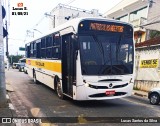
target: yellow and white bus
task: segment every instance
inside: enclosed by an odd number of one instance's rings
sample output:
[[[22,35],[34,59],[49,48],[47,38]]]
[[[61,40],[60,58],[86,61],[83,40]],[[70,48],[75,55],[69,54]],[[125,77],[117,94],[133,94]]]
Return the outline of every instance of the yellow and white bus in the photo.
[[[57,92],[58,97],[62,99],[67,96],[75,100],[100,100],[120,98],[126,96],[130,96],[133,88],[134,78],[134,53],[133,28],[130,24],[114,20],[110,20],[102,18],[79,18],[69,21],[62,25],[57,27],[47,34],[26,44],[26,58],[27,56],[26,64],[28,75],[34,78],[34,82],[39,81],[52,88]]]

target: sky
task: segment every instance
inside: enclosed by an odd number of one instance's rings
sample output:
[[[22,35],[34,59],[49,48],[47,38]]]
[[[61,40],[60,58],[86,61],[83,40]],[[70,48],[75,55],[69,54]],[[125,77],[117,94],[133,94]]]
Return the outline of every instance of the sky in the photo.
[[[123,0],[8,0],[10,1],[10,5],[9,10],[7,13],[9,13],[7,17],[9,22],[8,27],[9,36],[8,34],[9,41],[8,39],[9,50],[9,54],[11,55],[24,54],[24,52],[23,51],[19,51],[19,47],[24,47],[26,42],[35,38],[31,37],[33,34],[29,34],[31,35],[30,37],[26,37],[27,33],[27,30],[32,31],[29,33],[33,33],[34,32],[34,37],[36,37],[40,36],[49,30],[49,20],[51,20],[50,18],[45,16],[44,13],[48,13],[60,3],[69,5],[75,7],[91,11],[92,9],[96,9],[100,12],[99,13],[103,14],[110,9]],[[13,7],[17,7],[17,3],[23,3],[23,6],[28,8],[27,9],[26,12],[28,12],[28,15],[12,15],[12,12],[14,12]],[[4,5],[6,0],[2,0]],[[36,31],[32,29],[37,29],[37,31]]]

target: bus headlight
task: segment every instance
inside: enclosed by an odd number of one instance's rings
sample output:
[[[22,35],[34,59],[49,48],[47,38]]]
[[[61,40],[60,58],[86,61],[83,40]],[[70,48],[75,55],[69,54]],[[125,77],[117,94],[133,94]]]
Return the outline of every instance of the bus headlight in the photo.
[[[83,80],[84,84],[85,82],[85,87],[89,87],[90,84],[85,81],[87,80]]]

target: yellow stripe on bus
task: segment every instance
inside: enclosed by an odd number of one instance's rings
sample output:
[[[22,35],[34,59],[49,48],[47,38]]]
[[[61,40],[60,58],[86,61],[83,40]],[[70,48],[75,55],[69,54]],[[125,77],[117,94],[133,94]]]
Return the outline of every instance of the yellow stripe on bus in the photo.
[[[57,62],[53,62],[41,60],[37,60],[27,59],[26,62],[26,64],[39,68],[41,68],[52,71],[61,73],[61,63]]]

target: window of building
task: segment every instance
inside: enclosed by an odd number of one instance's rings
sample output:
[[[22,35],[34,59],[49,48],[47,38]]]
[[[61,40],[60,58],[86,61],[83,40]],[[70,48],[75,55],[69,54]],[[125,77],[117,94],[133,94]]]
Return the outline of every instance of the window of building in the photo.
[[[128,15],[123,15],[125,16],[122,16],[116,19],[118,20],[126,22],[128,22]]]
[[[147,15],[147,7],[144,7],[140,9],[132,12],[130,14],[130,21],[137,20],[135,19],[140,19],[141,17],[148,18],[146,17]]]

